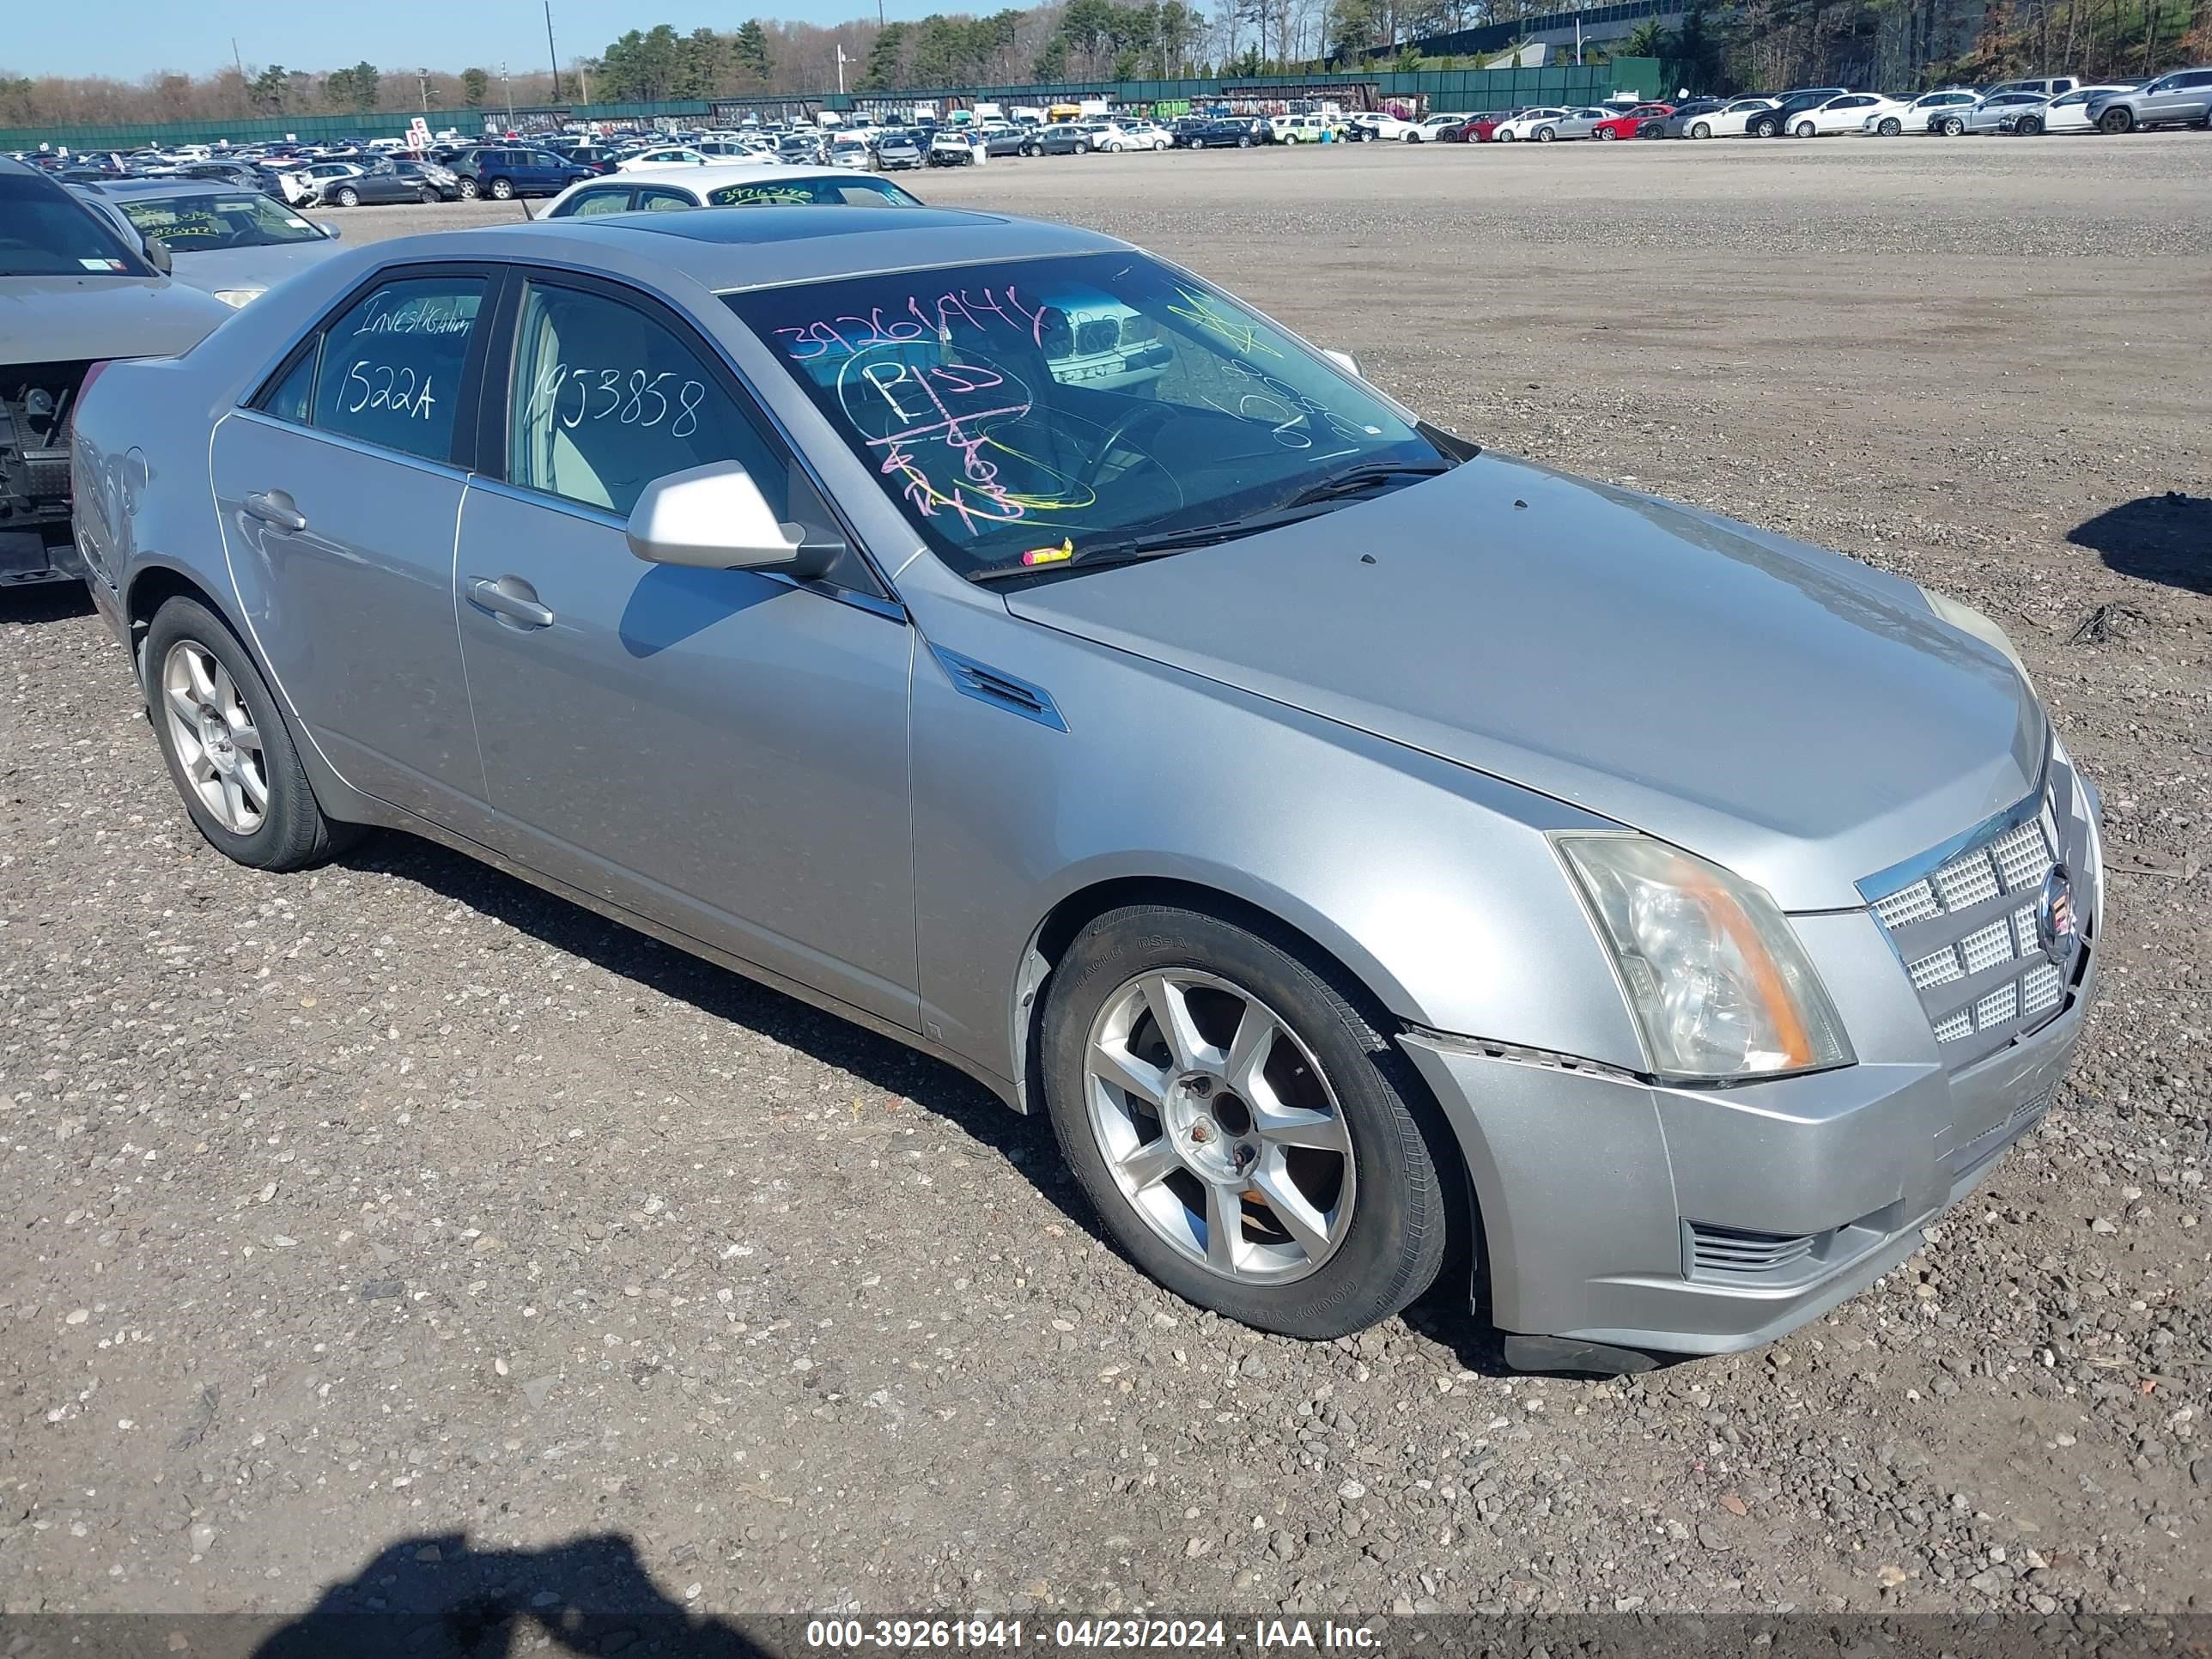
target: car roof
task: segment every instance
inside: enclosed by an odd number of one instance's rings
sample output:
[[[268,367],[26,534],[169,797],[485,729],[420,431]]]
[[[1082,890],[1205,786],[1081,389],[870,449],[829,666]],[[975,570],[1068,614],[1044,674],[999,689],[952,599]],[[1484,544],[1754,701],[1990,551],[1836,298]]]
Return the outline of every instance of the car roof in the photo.
[[[734,291],[891,271],[928,270],[995,261],[1128,250],[1127,242],[1070,226],[980,212],[926,207],[763,205],[729,212],[624,213],[433,233],[376,245],[380,256],[441,261],[481,258],[560,259],[564,254],[587,264],[601,254],[616,253],[673,270],[714,291]]]
[[[110,197],[216,195],[234,198],[253,186],[208,179],[179,176],[166,178],[155,177],[122,178],[85,186]]]
[[[646,185],[680,185],[707,190],[748,182],[833,178],[849,180],[854,175],[852,168],[769,162],[709,162],[705,164],[652,171],[639,170],[596,176],[571,187],[580,192],[599,186],[637,188]]]

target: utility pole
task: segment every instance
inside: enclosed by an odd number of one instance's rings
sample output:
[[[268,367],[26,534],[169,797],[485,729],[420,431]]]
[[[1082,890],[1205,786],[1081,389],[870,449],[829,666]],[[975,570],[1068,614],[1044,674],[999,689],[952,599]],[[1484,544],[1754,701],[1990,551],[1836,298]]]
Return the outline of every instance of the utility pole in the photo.
[[[429,73],[426,68],[420,68],[418,71],[418,87],[422,110],[426,113],[428,107],[428,77]]]
[[[544,11],[549,52],[549,63],[552,75],[551,102],[557,104],[561,98],[561,80],[555,43],[550,0],[544,0]]]
[[[843,94],[846,89],[844,72],[847,58],[841,43],[836,46],[838,89],[840,94]]]
[[[242,84],[245,80],[242,61],[236,37],[231,37],[231,42],[234,51],[234,59],[237,72]]]
[[[1577,11],[1575,17],[1576,29],[1576,63],[1578,67],[1583,65],[1583,37],[1581,12]]]
[[[507,129],[512,130],[514,123],[511,76],[507,64],[503,61],[501,65],[506,108]]]

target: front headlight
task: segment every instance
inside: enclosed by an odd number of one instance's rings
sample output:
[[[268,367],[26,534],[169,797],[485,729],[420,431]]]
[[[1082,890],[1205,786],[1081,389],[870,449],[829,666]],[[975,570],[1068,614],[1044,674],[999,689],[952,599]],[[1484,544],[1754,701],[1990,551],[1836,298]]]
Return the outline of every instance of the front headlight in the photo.
[[[266,291],[264,288],[231,288],[214,291],[214,297],[234,308],[241,308]]]
[[[2014,642],[1998,623],[1980,611],[1923,586],[1918,589],[1936,617],[1993,647],[2009,660],[2025,681],[2033,688],[2032,678]]]
[[[1850,1063],[1852,1054],[1834,1008],[1789,922],[1765,891],[1714,865],[1641,835],[1606,832],[1562,834],[1553,838],[1612,954],[1615,972],[1638,1024],[1655,1074],[1687,1080],[1714,1081],[1784,1074]]]

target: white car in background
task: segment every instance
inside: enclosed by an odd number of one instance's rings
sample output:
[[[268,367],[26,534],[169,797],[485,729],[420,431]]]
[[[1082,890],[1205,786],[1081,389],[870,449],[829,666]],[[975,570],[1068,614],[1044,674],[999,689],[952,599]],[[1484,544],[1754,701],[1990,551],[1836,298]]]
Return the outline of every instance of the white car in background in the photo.
[[[1870,119],[1878,122],[1884,115],[1900,115],[1907,101],[1871,93],[1846,92],[1791,113],[1784,130],[1789,137],[1802,138],[1862,131]]]
[[[1407,142],[1438,142],[1447,130],[1463,125],[1472,117],[1469,113],[1434,113],[1418,124],[1407,138]]]
[[[1133,148],[1163,151],[1173,147],[1173,135],[1156,121],[1146,118],[1120,122],[1124,137],[1133,142]]]
[[[1352,117],[1350,125],[1363,129],[1369,139],[1395,142],[1419,142],[1422,133],[1416,125],[1386,112],[1367,112]]]
[[[1559,127],[1574,118],[1575,112],[1561,106],[1540,106],[1522,112],[1497,125],[1492,133],[1492,142],[1547,142],[1559,136]]]
[[[1663,137],[1698,139],[1746,136],[1749,122],[1758,114],[1770,114],[1776,106],[1772,100],[1758,97],[1742,97],[1729,100],[1700,100],[1682,106],[1663,121]]]
[[[1172,141],[1164,131],[1154,132],[1139,131],[1139,124],[1125,125],[1110,119],[1084,122],[1083,130],[1089,135],[1091,149],[1115,153],[1169,149]]]
[[[668,167],[708,165],[711,158],[698,149],[689,146],[659,146],[624,158],[617,165],[617,171],[625,172]]]
[[[2036,124],[2032,129],[2023,123],[2015,128],[2024,135],[2036,133],[2087,133],[2096,130],[2087,113],[2088,105],[2096,96],[2131,90],[2141,82],[2098,83],[2075,88],[2055,97],[2033,118]]]
[[[1923,134],[1935,131],[1935,124],[1944,113],[1963,112],[1979,100],[1981,94],[1972,88],[1952,87],[1923,94],[1900,107],[1869,112],[1862,130],[1872,136],[1895,137],[1905,133]]]

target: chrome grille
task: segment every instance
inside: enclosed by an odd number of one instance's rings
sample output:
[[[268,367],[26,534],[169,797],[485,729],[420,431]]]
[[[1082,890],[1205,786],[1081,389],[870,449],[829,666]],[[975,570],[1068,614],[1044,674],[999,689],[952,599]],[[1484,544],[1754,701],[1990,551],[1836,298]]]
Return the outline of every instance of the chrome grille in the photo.
[[[1769,1273],[1802,1259],[1813,1250],[1819,1236],[1784,1236],[1695,1221],[1687,1224],[1691,1239],[1692,1269],[1711,1273],[1751,1274]]]
[[[1965,842],[1929,855],[1942,861],[1916,874],[1908,865],[1895,873],[1910,878],[1869,893],[1872,910],[1899,952],[1946,1061],[1954,1068],[1977,1060],[2057,1012],[2066,1001],[2066,975],[2044,957],[2038,927],[2038,906],[2043,884],[2059,858],[2058,817],[2048,799],[2039,795]]]

